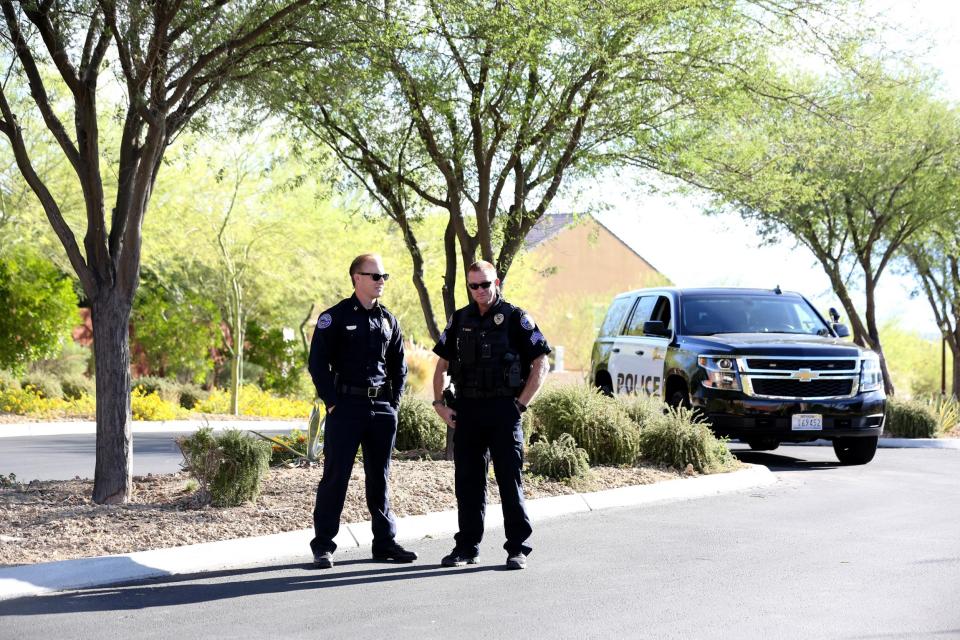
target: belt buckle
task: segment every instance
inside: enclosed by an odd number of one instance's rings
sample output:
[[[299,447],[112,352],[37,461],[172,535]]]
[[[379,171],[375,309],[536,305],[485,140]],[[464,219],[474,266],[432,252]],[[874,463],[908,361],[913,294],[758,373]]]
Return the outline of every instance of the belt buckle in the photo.
[[[380,387],[367,387],[367,397],[371,399],[376,399],[379,394]]]

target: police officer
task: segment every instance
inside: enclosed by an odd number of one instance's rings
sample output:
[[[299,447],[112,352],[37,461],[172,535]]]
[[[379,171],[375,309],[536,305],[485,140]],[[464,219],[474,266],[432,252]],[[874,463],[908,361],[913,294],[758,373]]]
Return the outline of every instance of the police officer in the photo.
[[[468,268],[467,281],[472,303],[454,312],[433,351],[439,356],[433,383],[435,410],[454,431],[455,490],[457,499],[459,532],[455,535],[455,548],[440,561],[443,566],[452,567],[476,563],[483,534],[488,466],[491,459],[500,493],[506,538],[507,568],[524,570],[531,547],[526,544],[532,530],[526,511],[522,486],[523,442],[521,416],[543,383],[549,369],[547,357],[551,350],[530,315],[502,299],[495,267],[490,262],[478,261]],[[443,395],[445,376],[448,372],[455,386],[455,406],[448,406]]]
[[[363,254],[354,259],[349,268],[355,294],[320,314],[313,337],[309,360],[309,369],[318,395],[326,407],[323,475],[318,487],[313,517],[315,536],[311,543],[316,568],[330,568],[349,480],[358,448],[362,446],[367,505],[372,519],[373,538],[372,551],[374,559],[412,562],[418,556],[395,543],[396,525],[390,506],[387,486],[391,456],[397,429],[397,408],[404,389],[406,373],[402,335],[397,319],[378,302],[389,274],[385,273],[381,258],[373,254]]]

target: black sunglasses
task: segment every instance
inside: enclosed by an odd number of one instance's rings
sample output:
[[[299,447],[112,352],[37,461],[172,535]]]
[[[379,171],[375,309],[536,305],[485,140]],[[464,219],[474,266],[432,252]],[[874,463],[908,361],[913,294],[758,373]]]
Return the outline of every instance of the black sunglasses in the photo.
[[[370,276],[373,281],[381,281],[379,280],[387,281],[391,275],[387,273],[380,274],[382,273],[361,272],[357,272],[362,275]]]
[[[490,281],[486,281],[479,283],[468,283],[468,287],[472,290],[477,290],[481,288],[485,290],[489,288],[493,283]]]

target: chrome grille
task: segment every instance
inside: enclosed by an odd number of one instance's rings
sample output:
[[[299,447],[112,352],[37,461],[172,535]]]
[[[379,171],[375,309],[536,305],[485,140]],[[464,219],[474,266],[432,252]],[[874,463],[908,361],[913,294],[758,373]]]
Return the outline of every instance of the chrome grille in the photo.
[[[763,398],[808,400],[812,399],[845,398],[856,396],[859,386],[860,358],[851,357],[782,357],[742,356],[736,358],[744,393],[749,396]]]

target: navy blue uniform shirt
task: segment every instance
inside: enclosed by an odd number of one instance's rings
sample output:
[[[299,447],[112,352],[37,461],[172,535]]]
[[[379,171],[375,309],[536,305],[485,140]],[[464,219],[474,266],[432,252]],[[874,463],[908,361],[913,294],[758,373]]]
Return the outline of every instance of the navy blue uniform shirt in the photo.
[[[376,302],[370,310],[363,307],[355,294],[323,312],[319,318],[313,335],[308,366],[319,398],[329,407],[338,403],[337,384],[358,387],[378,387],[389,382],[393,391],[386,399],[397,406],[403,392],[407,370],[405,363],[402,333],[396,318],[383,306]]]
[[[481,316],[479,307],[475,301],[471,301],[468,305],[454,312],[433,351],[438,356],[449,362],[456,360],[456,338],[461,319],[467,314],[479,318],[499,314],[507,316],[509,346],[518,353],[525,372],[528,370],[532,361],[541,355],[549,354],[551,350],[545,338],[530,315],[521,309],[505,301],[502,296],[498,296],[487,312]]]

